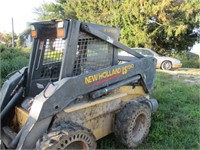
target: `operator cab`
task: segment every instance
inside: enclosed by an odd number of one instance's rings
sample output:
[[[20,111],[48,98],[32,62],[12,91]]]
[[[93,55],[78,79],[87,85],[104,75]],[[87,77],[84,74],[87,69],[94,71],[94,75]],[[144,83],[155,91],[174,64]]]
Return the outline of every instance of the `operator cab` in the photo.
[[[103,26],[95,24],[87,23],[84,24],[80,22],[72,20],[53,20],[51,21],[39,22],[33,23],[31,27],[32,31],[32,37],[34,38],[33,47],[28,69],[28,79],[26,87],[26,96],[34,96],[41,92],[47,86],[49,82],[54,82],[66,77],[76,76],[103,68],[106,68],[118,63],[117,56],[117,52],[114,52],[115,47],[104,40],[102,40],[99,38],[91,35],[83,30],[82,27],[89,26],[103,32],[117,41],[119,37],[119,29],[110,27]]]

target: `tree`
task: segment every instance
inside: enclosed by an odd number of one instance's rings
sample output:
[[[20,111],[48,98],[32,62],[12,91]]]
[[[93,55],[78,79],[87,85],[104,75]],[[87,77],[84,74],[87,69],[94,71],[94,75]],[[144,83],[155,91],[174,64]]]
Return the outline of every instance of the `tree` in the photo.
[[[64,0],[54,0],[57,2],[55,3],[45,3],[43,4],[39,7],[34,9],[34,12],[40,17],[37,19],[42,20],[54,19],[58,18],[63,19],[67,17],[67,16],[63,8],[63,5],[67,2]]]
[[[189,36],[193,31],[194,28],[200,26],[199,21],[200,23],[200,4],[199,0],[75,0],[71,1],[61,0],[56,0],[56,3],[54,3],[41,5],[42,11],[38,10],[40,13],[40,19],[55,18],[55,17],[62,18],[72,18],[84,21],[119,27],[121,30],[120,41],[131,47],[145,47],[150,48],[158,52],[168,51],[175,50],[179,52],[183,50],[188,50],[194,43],[196,39]]]
[[[13,46],[12,45],[12,34],[10,33],[8,34],[7,32],[6,34],[0,33],[0,43],[1,43],[9,47]],[[14,39],[17,39],[17,35],[15,33],[14,35]]]

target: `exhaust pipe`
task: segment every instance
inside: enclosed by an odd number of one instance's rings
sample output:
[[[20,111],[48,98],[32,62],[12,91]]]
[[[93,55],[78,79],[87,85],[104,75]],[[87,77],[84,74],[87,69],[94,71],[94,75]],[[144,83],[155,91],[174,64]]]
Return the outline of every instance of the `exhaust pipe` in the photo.
[[[152,113],[156,111],[158,107],[158,103],[156,99],[148,99],[150,100],[145,100],[145,102],[149,107],[150,108]]]

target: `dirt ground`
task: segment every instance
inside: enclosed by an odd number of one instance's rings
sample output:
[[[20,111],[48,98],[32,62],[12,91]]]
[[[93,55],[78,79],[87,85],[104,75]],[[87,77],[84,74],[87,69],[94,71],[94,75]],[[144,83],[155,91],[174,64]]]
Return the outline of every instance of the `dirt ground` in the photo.
[[[170,71],[160,70],[156,70],[159,72],[163,72],[173,75],[173,78],[178,79],[176,78],[180,78],[183,82],[193,84],[200,84],[200,69],[188,68],[179,68],[178,70]]]

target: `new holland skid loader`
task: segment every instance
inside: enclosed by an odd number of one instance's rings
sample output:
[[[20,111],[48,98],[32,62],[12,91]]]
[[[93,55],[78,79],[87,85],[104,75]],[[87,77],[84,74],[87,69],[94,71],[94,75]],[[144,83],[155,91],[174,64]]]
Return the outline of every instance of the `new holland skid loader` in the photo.
[[[1,149],[96,149],[96,141],[113,132],[120,141],[129,148],[134,148],[143,142],[149,131],[151,120],[151,113],[155,111],[158,105],[156,99],[149,99],[149,93],[152,91],[156,64],[155,59],[150,57],[144,57],[118,41],[119,35],[119,29],[117,28],[65,19],[67,20],[55,20],[33,23],[31,27],[31,33],[34,40],[30,57],[29,65],[20,70],[7,79],[2,87],[0,95],[1,141]],[[118,53],[124,51],[132,55],[130,56],[119,56]]]

